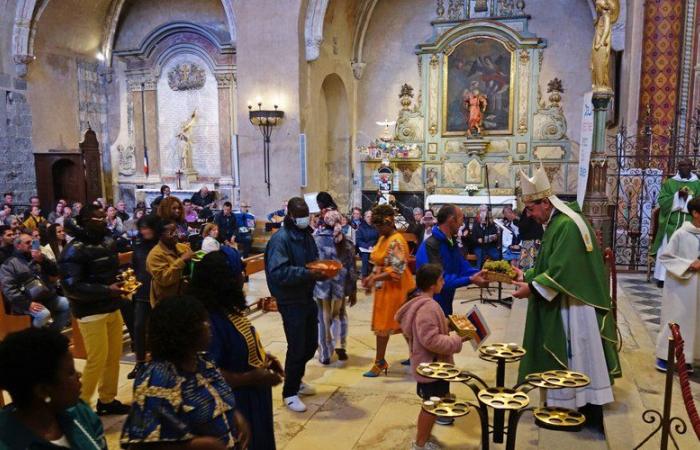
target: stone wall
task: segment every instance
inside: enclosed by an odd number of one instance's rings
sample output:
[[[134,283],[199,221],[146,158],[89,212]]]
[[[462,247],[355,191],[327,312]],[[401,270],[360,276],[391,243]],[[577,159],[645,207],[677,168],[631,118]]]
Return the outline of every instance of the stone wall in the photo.
[[[137,48],[148,34],[162,25],[167,23],[179,21],[196,23],[205,26],[213,31],[224,41],[229,41],[230,39],[221,0],[161,0],[155,1],[127,0],[122,11],[122,16],[115,41],[115,49],[119,50],[133,48]]]
[[[0,74],[0,157],[3,162],[0,166],[0,188],[2,192],[11,191],[16,194],[16,203],[28,202],[29,196],[36,192],[35,187],[36,182],[31,134],[32,126],[32,120],[31,111],[24,92],[4,89],[2,84],[9,76]]]
[[[262,215],[279,208],[283,200],[301,193],[298,144],[300,129],[300,66],[303,60],[303,16],[300,20],[301,0],[286,0],[284,9],[280,8],[277,0],[238,0],[233,2],[237,17],[237,89],[239,93],[237,111],[238,116],[237,127],[241,182],[240,199],[252,202],[253,214]],[[247,102],[254,100],[258,96],[262,97],[265,107],[271,107],[276,98],[285,114],[282,124],[272,131],[271,148],[271,195],[268,196],[267,188],[263,180],[263,141],[260,131],[251,125],[248,118]]]
[[[357,81],[354,79],[350,64],[352,50],[353,8],[357,3],[350,0],[330,0],[324,21],[324,39],[320,47],[319,58],[303,66],[301,88],[301,105],[302,128],[307,137],[307,151],[308,185],[304,192],[330,191],[334,195],[339,206],[344,209],[350,201],[351,186],[354,169],[352,132],[354,124],[353,106]]]

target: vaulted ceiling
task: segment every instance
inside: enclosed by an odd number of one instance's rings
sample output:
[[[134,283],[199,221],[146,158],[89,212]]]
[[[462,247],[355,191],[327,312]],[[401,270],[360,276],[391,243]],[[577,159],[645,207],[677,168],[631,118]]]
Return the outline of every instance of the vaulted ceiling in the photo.
[[[18,0],[15,15],[12,40],[12,51],[15,62],[26,64],[34,58],[35,42],[38,38],[40,45],[47,45],[54,49],[65,50],[76,53],[95,55],[100,51],[109,65],[116,34],[125,9],[131,0]],[[226,24],[231,43],[235,45],[236,39],[235,17],[232,0],[220,0],[225,16],[221,18]]]

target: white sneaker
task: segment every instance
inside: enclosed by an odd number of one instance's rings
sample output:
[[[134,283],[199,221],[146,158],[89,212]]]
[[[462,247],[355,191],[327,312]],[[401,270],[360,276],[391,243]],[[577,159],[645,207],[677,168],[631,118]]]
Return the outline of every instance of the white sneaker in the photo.
[[[317,391],[314,387],[308,384],[302,382],[300,385],[298,392],[298,395],[307,396],[316,395]]]
[[[298,395],[293,396],[284,398],[284,402],[287,408],[295,412],[305,412],[307,409],[305,404],[301,400]]]
[[[411,450],[442,450],[442,447],[434,442],[428,440],[424,446],[418,446],[414,440],[412,444]]]

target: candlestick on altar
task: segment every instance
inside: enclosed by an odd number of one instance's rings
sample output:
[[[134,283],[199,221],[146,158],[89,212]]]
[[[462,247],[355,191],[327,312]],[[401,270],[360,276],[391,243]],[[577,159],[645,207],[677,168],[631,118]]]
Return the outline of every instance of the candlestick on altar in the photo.
[[[177,177],[177,189],[180,190],[181,188],[181,176],[183,175],[183,171],[179,169],[175,172],[175,173]]]

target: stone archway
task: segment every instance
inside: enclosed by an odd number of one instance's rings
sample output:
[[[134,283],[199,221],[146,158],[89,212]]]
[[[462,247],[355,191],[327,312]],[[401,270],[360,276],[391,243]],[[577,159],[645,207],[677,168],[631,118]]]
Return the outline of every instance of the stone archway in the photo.
[[[34,48],[34,40],[41,15],[46,8],[50,0],[19,0],[16,7],[12,38],[13,59],[16,65],[17,76],[24,78],[27,74],[27,65],[35,59]],[[111,0],[104,22],[101,50],[107,66],[111,66],[111,58],[116,30],[120,19],[125,0]],[[226,16],[227,27],[230,37],[230,43],[235,46],[237,37],[236,30],[236,18],[232,0],[220,0]]]
[[[330,192],[333,196],[341,211],[345,211],[350,205],[352,189],[351,153],[351,137],[350,126],[351,114],[345,85],[337,74],[330,74],[324,80],[321,87],[321,107],[325,109],[324,123],[320,123],[320,138],[321,145],[318,152],[321,162],[321,189]]]

